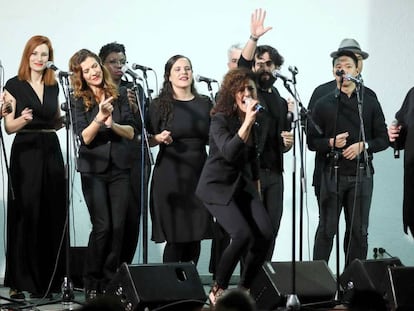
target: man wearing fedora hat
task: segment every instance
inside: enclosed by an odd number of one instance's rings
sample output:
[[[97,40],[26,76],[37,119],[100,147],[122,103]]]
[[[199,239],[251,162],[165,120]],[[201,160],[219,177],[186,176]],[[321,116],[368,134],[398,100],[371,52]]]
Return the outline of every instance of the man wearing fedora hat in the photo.
[[[349,38],[344,38],[341,42],[337,50],[330,53],[330,57],[334,58],[341,52],[346,51],[350,51],[354,53],[358,61],[357,66],[358,71],[360,75],[363,68],[363,60],[368,58],[369,54],[361,49],[359,43],[355,39]],[[308,105],[308,109],[311,113],[317,101],[324,96],[337,88],[337,83],[335,79],[330,81],[322,84],[317,87],[313,92]],[[312,185],[314,186],[315,193],[318,203],[319,201],[320,188],[321,170],[321,163],[325,160],[316,152],[315,159],[315,164],[313,177],[313,181]],[[377,98],[375,92],[369,88],[365,86],[364,88],[366,93]]]
[[[372,163],[373,153],[385,150],[388,146],[388,139],[385,118],[377,98],[361,88],[357,88],[358,79],[354,78],[359,74],[357,57],[353,51],[345,50],[338,50],[333,55],[333,73],[337,87],[318,100],[313,108],[312,114],[313,120],[320,128],[321,132],[317,132],[315,127],[309,126],[307,134],[307,140],[309,149],[317,152],[320,191],[318,200],[319,206],[319,222],[315,238],[313,260],[328,260],[332,249],[334,236],[338,234],[337,228],[342,207],[345,215],[346,229],[344,240],[345,263],[346,267],[354,258],[366,259],[368,246],[368,224],[373,186],[373,167]],[[364,97],[362,114],[360,114],[360,96]],[[343,79],[344,74],[353,79]],[[366,131],[361,133],[361,124]],[[337,72],[343,72],[338,77]]]

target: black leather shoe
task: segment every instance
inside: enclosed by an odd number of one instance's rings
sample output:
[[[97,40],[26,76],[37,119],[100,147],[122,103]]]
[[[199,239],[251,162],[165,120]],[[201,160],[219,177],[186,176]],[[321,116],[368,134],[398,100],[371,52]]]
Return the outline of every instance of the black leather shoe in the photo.
[[[96,299],[98,295],[98,294],[97,290],[93,289],[89,289],[85,291],[85,298],[86,302],[89,302]]]
[[[10,288],[9,293],[10,298],[16,300],[24,300],[25,298],[25,294],[21,291],[17,289],[14,289]]]

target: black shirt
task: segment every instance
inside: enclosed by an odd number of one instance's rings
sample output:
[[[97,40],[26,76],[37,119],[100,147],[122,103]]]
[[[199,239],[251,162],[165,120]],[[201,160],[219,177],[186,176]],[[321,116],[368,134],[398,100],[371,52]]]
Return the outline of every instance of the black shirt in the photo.
[[[315,129],[309,127],[308,138],[308,144],[310,149],[318,152],[327,159],[332,150],[329,146],[329,139],[341,133],[348,132],[349,136],[345,148],[337,149],[340,153],[345,149],[354,143],[362,141],[357,95],[354,91],[350,97],[345,94],[334,90],[316,102],[312,115],[315,122],[322,130],[322,134],[318,134]],[[388,147],[388,141],[387,130],[383,113],[380,105],[376,98],[370,95],[365,90],[364,97],[364,101],[362,105],[362,117],[364,125],[366,141],[369,146],[368,150],[369,160],[370,162],[373,153],[384,150]],[[340,175],[356,175],[358,157],[353,160],[348,160],[342,157],[340,157]],[[364,160],[361,152],[359,162],[363,163]],[[325,160],[325,168],[329,162]]]

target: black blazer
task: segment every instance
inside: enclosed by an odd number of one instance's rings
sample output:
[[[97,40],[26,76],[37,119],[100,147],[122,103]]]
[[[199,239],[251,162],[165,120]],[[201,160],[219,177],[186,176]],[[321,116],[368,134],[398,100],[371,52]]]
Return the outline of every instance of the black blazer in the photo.
[[[104,126],[100,128],[96,136],[89,145],[85,144],[81,135],[83,130],[92,122],[99,110],[98,104],[95,104],[91,110],[85,112],[85,107],[82,98],[76,98],[72,100],[71,107],[74,131],[80,141],[80,145],[78,153],[77,166],[77,170],[82,173],[101,173],[105,171],[111,163],[122,169],[127,169],[131,167],[132,163],[132,154],[129,148],[128,140],[116,134],[110,129],[105,128]],[[112,102],[114,109],[112,115],[113,121],[119,124],[134,126],[133,116],[128,104],[126,89],[122,87],[119,90],[120,94],[116,101]]]
[[[208,157],[202,171],[196,191],[196,194],[203,202],[222,205],[227,205],[234,195],[237,190],[242,189],[249,192],[254,196],[258,196],[258,192],[255,186],[254,181],[259,179],[258,167],[259,168],[257,155],[254,147],[248,147],[238,135],[237,132],[241,125],[237,116],[226,116],[221,113],[217,113],[211,118],[210,133],[210,147]]]

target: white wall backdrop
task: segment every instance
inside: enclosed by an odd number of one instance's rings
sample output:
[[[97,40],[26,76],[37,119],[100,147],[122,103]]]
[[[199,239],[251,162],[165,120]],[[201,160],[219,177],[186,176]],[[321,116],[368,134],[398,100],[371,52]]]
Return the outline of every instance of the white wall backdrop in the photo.
[[[76,51],[84,47],[98,52],[102,45],[114,41],[122,43],[126,46],[129,63],[138,63],[155,69],[161,84],[164,64],[169,57],[179,53],[187,56],[193,61],[194,73],[220,80],[226,71],[226,55],[229,45],[238,42],[245,43],[249,36],[250,13],[256,8],[263,8],[267,10],[266,24],[274,28],[262,38],[259,43],[275,46],[285,58],[285,65],[281,70],[287,74],[288,65],[295,65],[299,69],[297,88],[305,108],[314,88],[321,83],[332,79],[330,53],[336,49],[343,38],[355,38],[370,55],[364,64],[363,76],[366,85],[375,90],[382,105],[387,122],[391,122],[410,87],[414,85],[414,41],[412,37],[414,2],[403,0],[349,0],[345,2],[336,0],[252,0],[202,1],[186,0],[164,1],[160,0],[142,1],[132,0],[110,1],[81,0],[63,1],[41,0],[36,1],[22,0],[10,1],[0,0],[0,59],[5,69],[6,80],[16,75],[24,45],[31,36],[38,34],[46,35],[51,39],[55,50],[55,64],[63,70],[67,70],[69,57]],[[392,149],[376,154],[375,160],[374,191],[370,221],[368,257],[372,257],[374,247],[383,247],[391,254],[399,257],[405,265],[414,265],[413,240],[402,232],[402,159],[393,160]],[[293,160],[291,153],[286,154],[284,215],[273,259],[279,261],[291,261],[292,229],[292,178]],[[311,183],[314,157],[313,152],[305,151],[307,191],[304,195],[304,237],[303,260],[310,259],[318,213]],[[86,245],[90,227],[89,217],[82,196],[77,173],[72,172],[74,178],[71,232],[72,245],[81,246]],[[200,275],[208,273],[209,241],[204,241],[202,257],[198,267]],[[161,261],[162,246],[149,241],[149,262]],[[7,185],[4,159],[1,163],[3,170],[0,198],[6,202]],[[0,238],[0,275],[4,274],[4,238]],[[2,203],[0,231],[5,232],[5,207]],[[8,157],[13,136],[5,136],[4,141]],[[66,136],[63,128],[60,134],[62,149],[66,154]],[[149,76],[150,87],[157,91],[156,80],[150,71]],[[141,262],[142,249],[140,245],[135,258],[136,264]],[[206,84],[197,84],[198,90],[208,95]],[[333,251],[329,265],[333,272],[336,268]],[[278,89],[286,96],[282,83],[275,82]],[[296,193],[298,203],[300,193]]]

